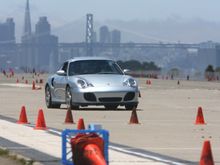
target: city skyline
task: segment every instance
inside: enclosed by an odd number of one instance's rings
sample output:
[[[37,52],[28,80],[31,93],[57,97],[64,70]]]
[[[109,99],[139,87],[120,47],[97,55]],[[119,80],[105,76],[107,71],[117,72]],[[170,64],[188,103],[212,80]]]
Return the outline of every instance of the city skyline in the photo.
[[[137,42],[174,42],[197,43],[211,40],[215,42],[220,42],[220,33],[218,32],[220,28],[220,12],[218,12],[218,8],[220,2],[216,0],[212,0],[212,3],[208,2],[201,2],[198,0],[191,1],[179,0],[166,0],[166,3],[162,0],[138,0],[140,1],[122,0],[118,1],[114,0],[110,1],[106,0],[94,0],[89,2],[76,0],[77,1],[66,0],[65,2],[58,0],[30,0],[31,22],[33,28],[40,17],[46,16],[51,24],[51,29],[53,33],[59,37],[61,42],[80,42],[84,41],[85,35],[85,18],[87,13],[92,13],[94,16],[94,30],[97,32],[101,25],[106,25],[111,29],[117,29],[121,31],[123,36],[124,36],[122,42],[128,42],[132,41]],[[13,17],[16,25],[15,33],[17,42],[19,42],[23,32],[24,12],[26,0],[14,0],[6,1],[0,0],[1,4],[0,9],[0,22],[4,22],[9,17]],[[73,33],[69,35],[71,31]]]

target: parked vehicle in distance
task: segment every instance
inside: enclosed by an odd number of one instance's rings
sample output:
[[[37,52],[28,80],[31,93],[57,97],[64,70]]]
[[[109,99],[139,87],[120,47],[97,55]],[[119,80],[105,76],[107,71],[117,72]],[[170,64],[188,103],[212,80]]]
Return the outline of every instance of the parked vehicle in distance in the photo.
[[[137,81],[132,77],[124,73],[115,61],[106,58],[94,57],[77,57],[64,62],[60,69],[53,75],[49,77],[47,82],[45,85],[45,96],[46,104],[48,108],[60,108],[61,104],[67,104],[67,108],[75,109],[79,109],[80,106],[84,106],[97,105],[95,106],[103,105],[106,109],[113,110],[117,109],[118,106],[125,106],[125,109],[130,110],[138,106],[138,99],[139,93]]]

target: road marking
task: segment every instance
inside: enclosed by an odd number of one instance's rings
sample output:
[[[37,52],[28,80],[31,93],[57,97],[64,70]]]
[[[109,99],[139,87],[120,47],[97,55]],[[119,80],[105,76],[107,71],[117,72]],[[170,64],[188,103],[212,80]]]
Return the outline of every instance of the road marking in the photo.
[[[110,149],[121,152],[134,155],[143,157],[144,158],[145,158],[161,162],[175,165],[185,165],[185,164],[169,160],[154,156],[150,155],[137,152],[131,151],[121,148],[113,146],[109,146]]]

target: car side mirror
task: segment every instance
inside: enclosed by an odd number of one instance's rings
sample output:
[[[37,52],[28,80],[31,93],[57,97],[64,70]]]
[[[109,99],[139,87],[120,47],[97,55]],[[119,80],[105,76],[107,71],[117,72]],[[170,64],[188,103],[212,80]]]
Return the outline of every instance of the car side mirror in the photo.
[[[63,70],[59,70],[55,73],[58,75],[62,76],[66,76],[66,72]]]

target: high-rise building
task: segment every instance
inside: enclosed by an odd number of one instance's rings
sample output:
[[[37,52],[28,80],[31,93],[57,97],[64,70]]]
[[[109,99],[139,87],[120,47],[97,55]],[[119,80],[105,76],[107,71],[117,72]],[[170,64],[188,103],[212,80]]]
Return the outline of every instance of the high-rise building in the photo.
[[[110,43],[111,39],[111,36],[109,30],[107,26],[102,26],[101,28],[100,26],[100,30],[99,34],[100,40],[99,39],[100,43]]]
[[[30,11],[29,4],[29,0],[27,0],[26,4],[24,20],[24,26],[23,37],[28,36],[30,36],[32,31],[31,30],[31,20]]]
[[[47,17],[40,17],[39,20],[36,25],[35,33],[33,36],[35,45],[35,53],[34,51],[35,57],[35,64],[36,68],[40,68],[41,70],[50,71],[50,72],[55,70],[57,66],[58,56],[58,37],[55,36],[50,34],[51,33],[50,28],[51,30],[50,25],[47,20]]]
[[[15,24],[13,20],[13,18],[7,18],[5,23],[0,23],[0,42],[3,43],[15,43]]]
[[[47,17],[40,17],[38,22],[35,27],[36,32],[34,33],[37,35],[49,35],[51,30],[50,27],[50,25],[47,20]]]
[[[113,30],[111,33],[112,37],[111,35],[111,42],[114,43],[120,43],[121,41],[121,32],[118,30]]]
[[[13,18],[7,18],[5,23],[0,23],[0,66],[3,68],[12,67],[16,65],[16,53],[15,36],[15,24],[13,20]]]
[[[47,17],[40,17],[35,27],[35,31],[36,32],[32,33],[31,28],[31,21],[29,4],[29,0],[27,0],[25,12],[24,28],[24,32],[22,38],[22,42],[21,61],[20,66],[30,71],[34,70],[53,71],[57,68],[58,60],[58,37],[51,35],[51,28],[49,22],[47,21]]]
[[[24,21],[23,34],[21,39],[22,45],[22,49],[21,51],[19,60],[20,66],[26,70],[31,69],[33,66],[33,48],[32,50],[33,43],[33,39],[31,27],[31,18],[30,13],[29,0],[27,0],[26,3],[25,13],[24,17]]]
[[[220,67],[220,45],[218,45],[220,44],[216,45],[216,67]]]

